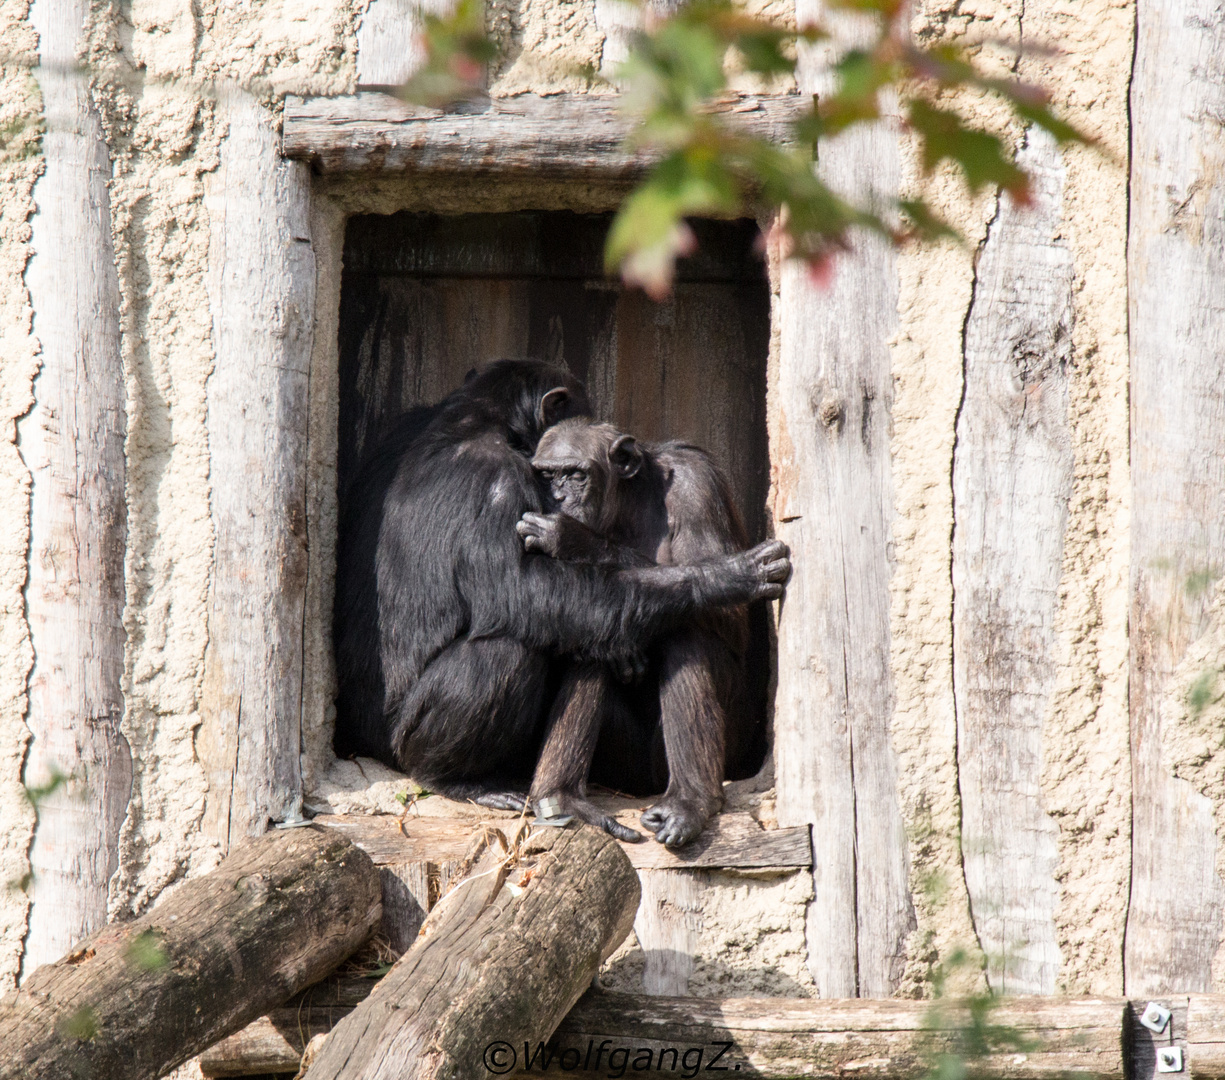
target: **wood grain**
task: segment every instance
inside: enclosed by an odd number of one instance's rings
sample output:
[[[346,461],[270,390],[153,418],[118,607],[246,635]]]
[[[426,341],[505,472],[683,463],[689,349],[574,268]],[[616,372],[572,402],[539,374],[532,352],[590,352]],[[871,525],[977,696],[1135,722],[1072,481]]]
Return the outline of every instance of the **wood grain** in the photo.
[[[418,107],[381,93],[364,92],[351,97],[321,98],[286,97],[282,148],[287,157],[308,161],[321,173],[462,174],[466,176],[488,176],[625,181],[641,176],[658,157],[648,151],[629,151],[623,143],[633,124],[621,112],[617,96],[560,94],[541,97],[527,95],[468,103],[461,110],[446,112]],[[716,106],[747,133],[782,143],[791,139],[791,123],[811,107],[810,99],[794,96],[731,97]]]
[[[308,988],[237,1032],[219,1041],[202,1053],[198,1059],[201,1072],[208,1077],[253,1075],[297,1071],[304,1049],[313,1036],[329,1031],[373,990],[377,983],[375,978],[340,978],[333,976]]]
[[[588,1046],[629,1047],[631,1063],[641,1047],[657,1053],[667,1047],[702,1048],[704,1069],[725,1043],[732,1044],[715,1067],[750,1076],[836,1078],[852,1076],[883,1080],[926,1077],[936,1055],[959,1052],[958,1027],[966,1025],[965,1011],[948,1003],[937,1009],[932,1002],[792,999],[700,999],[650,998],[590,991],[560,1025],[554,1038],[557,1063],[565,1049],[575,1048],[584,1059]],[[990,1023],[1008,1027],[1031,1044],[1024,1052],[1001,1049],[965,1063],[978,1076],[1015,1078],[1072,1076],[1121,1078],[1123,1074],[1122,1033],[1126,1003],[1120,1000],[1017,999],[1000,1004],[990,1012]]]
[[[684,996],[688,994],[702,922],[701,881],[693,872],[670,870],[640,870],[639,877],[641,888],[641,901],[634,922],[634,931],[644,955],[643,990],[650,995]]]
[[[120,296],[113,249],[108,188],[112,167],[99,116],[91,101],[88,75],[77,68],[77,47],[90,6],[79,0],[39,0],[30,14],[39,34],[42,66],[34,70],[43,97],[45,171],[33,190],[37,211],[31,220],[31,258],[25,275],[41,352],[32,410],[17,423],[17,442],[31,475],[28,577],[24,596],[34,662],[29,678],[26,722],[32,735],[22,781],[33,789],[47,785],[56,772],[73,778],[41,799],[29,856],[31,905],[26,926],[13,929],[18,941],[24,933],[23,977],[106,923],[108,883],[118,864],[117,841],[132,786],[130,747],[120,729],[123,702],[126,511],[125,392],[118,315]]]
[[[379,876],[368,858],[334,830],[299,829],[246,840],[213,872],[181,884],[154,911],[138,919],[105,927],[56,963],[39,968],[19,991],[0,998],[0,1076],[6,1080],[48,1080],[85,1075],[95,1080],[153,1080],[321,978],[360,945],[379,918]]]
[[[783,264],[779,305],[780,351],[778,379],[770,394],[778,404],[771,435],[775,531],[792,549],[795,570],[779,613],[774,755],[780,825],[812,825],[815,897],[808,918],[809,966],[822,997],[889,996],[901,980],[906,935],[916,926],[908,889],[908,854],[888,729],[895,701],[890,668],[889,580],[893,497],[889,440],[892,393],[889,342],[897,323],[897,280],[892,250],[870,237],[856,237],[856,252],[838,260],[832,285],[823,290],[808,281],[803,266]],[[899,166],[896,133],[884,123],[870,130],[856,130],[820,146],[821,172],[835,188],[862,192],[875,185],[887,192],[896,190]],[[816,90],[816,73],[801,63],[801,89]]]
[[[1182,1029],[1176,1026],[1172,1034],[1176,1040],[1181,1036],[1185,1042],[1189,1071],[1194,1080],[1221,1080],[1225,1075],[1225,995],[1191,995],[1187,1001],[1186,1023]],[[1147,1074],[1137,1068],[1134,1080],[1151,1080]],[[1133,1053],[1133,1062],[1140,1056]],[[1165,1033],[1154,1037],[1161,1040]],[[1164,1002],[1170,1008],[1171,1002]],[[1146,1062],[1150,1052],[1145,1057]]]
[[[641,870],[721,868],[806,867],[813,865],[805,827],[764,831],[749,814],[729,813],[717,816],[698,839],[683,849],[671,850],[655,842],[622,845],[632,865]],[[420,862],[440,865],[461,860],[478,824],[470,819],[414,817],[410,814],[402,818],[385,815],[319,815],[314,823],[339,830],[367,853],[378,866]],[[514,818],[493,820],[490,824],[505,830],[513,826]]]
[[[210,781],[202,828],[225,847],[240,836],[260,834],[270,822],[300,815],[302,802],[301,755],[302,649],[307,563],[306,506],[308,384],[314,310],[315,268],[309,233],[309,176],[305,166],[279,158],[273,118],[254,100],[236,89],[221,96],[229,127],[217,172],[208,178],[205,201],[211,232],[208,285],[213,321],[214,368],[207,387],[213,557],[208,613],[209,633],[196,748]]]
[[[363,13],[357,28],[357,72],[358,86],[393,86],[405,83],[425,59],[419,35],[421,9],[436,11],[442,6],[436,2],[423,4],[418,0],[373,0]]]
[[[1209,990],[1212,986],[1212,961],[1221,940],[1224,891],[1217,870],[1218,844],[1210,801],[1171,775],[1162,751],[1167,723],[1162,704],[1174,689],[1173,673],[1189,647],[1207,628],[1209,603],[1225,562],[1225,385],[1220,376],[1225,350],[1225,192],[1225,128],[1225,11],[1209,0],[1140,0],[1137,10],[1136,53],[1131,95],[1132,140],[1128,258],[1131,383],[1131,530],[1130,699],[1132,768],[1132,882],[1124,952],[1126,991],[1135,995]]]
[[[1002,195],[978,260],[974,292],[964,334],[964,394],[958,415],[953,466],[953,663],[964,871],[976,933],[987,958],[987,980],[1000,993],[1054,993],[1061,960],[1053,920],[1058,900],[1056,826],[1043,811],[1041,794],[1042,728],[1057,680],[1057,617],[1065,531],[1074,467],[1068,385],[1072,360],[1073,260],[1063,236],[1063,164],[1052,138],[1032,129],[1017,159],[1031,176],[1033,205],[1022,209]]]
[[[562,1072],[561,1061],[575,1062],[566,1052],[577,1052],[585,1073],[607,1076],[625,1059],[632,1064],[645,1049],[653,1054],[653,1071],[677,1074],[684,1052],[702,1049],[703,1065],[751,1076],[838,1078],[864,1074],[871,1080],[925,1076],[936,1054],[959,1051],[956,1027],[966,1019],[956,1006],[934,1007],[932,1002],[755,998],[703,999],[636,995],[589,990],[562,1021],[532,1072],[551,1054],[551,1073]],[[1008,1026],[1029,1044],[1025,1052],[995,1052],[968,1062],[977,1076],[1014,1078],[1123,1077],[1124,1000],[1013,998],[991,1010],[991,1022]],[[330,1018],[347,1015],[353,1004],[340,1004],[332,983],[323,983],[312,1000],[310,991],[206,1052],[199,1060],[206,1077],[293,1070],[309,1036],[327,1030]],[[659,1067],[659,1052],[673,1046],[678,1050],[678,1067],[672,1070],[670,1053]],[[340,994],[361,993],[363,987],[343,982]],[[609,1055],[620,1046],[629,1050],[609,1064]],[[1203,999],[1219,1010],[1220,999]],[[1216,1080],[1221,1073],[1204,1073]]]
[[[484,1049],[497,1039],[512,1044],[547,1039],[594,977],[601,962],[627,936],[640,895],[636,876],[615,840],[586,826],[577,830],[543,830],[527,841],[513,870],[504,864],[500,851],[475,865],[472,875],[454,887],[429,917],[416,944],[402,957],[367,999],[338,1024],[307,1071],[306,1080],[325,1080],[484,1075]]]

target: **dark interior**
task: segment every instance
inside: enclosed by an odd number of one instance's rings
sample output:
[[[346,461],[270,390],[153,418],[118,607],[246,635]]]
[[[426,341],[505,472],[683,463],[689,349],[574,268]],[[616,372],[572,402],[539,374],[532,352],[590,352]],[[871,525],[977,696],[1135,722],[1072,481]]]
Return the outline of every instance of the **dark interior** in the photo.
[[[597,414],[643,440],[684,438],[710,450],[726,471],[752,539],[763,538],[768,475],[764,398],[769,337],[769,294],[762,261],[754,250],[758,230],[751,220],[694,222],[700,248],[680,265],[672,298],[658,304],[603,274],[603,243],[612,215],[541,212],[449,216],[403,212],[389,216],[368,215],[351,217],[346,233],[340,319],[339,486],[342,496],[361,461],[397,417],[413,405],[435,402],[459,385],[468,369],[500,357],[536,356],[563,363],[587,385]]]

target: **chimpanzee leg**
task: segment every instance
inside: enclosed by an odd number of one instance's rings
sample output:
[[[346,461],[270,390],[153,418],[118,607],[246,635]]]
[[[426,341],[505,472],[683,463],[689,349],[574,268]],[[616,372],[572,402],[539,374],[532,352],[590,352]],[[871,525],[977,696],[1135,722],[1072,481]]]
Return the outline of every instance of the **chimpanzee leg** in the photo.
[[[694,839],[723,804],[722,784],[726,750],[726,696],[721,675],[736,664],[724,644],[714,636],[698,630],[686,630],[665,640],[660,673],[660,699],[661,721],[669,768],[669,785],[661,801],[642,815],[642,824],[655,833],[656,839],[670,847],[679,847]]]
[[[434,792],[460,801],[473,801],[490,808],[521,810],[525,806],[527,787],[543,732],[546,702],[550,686],[548,658],[512,639],[456,640],[431,661],[406,697],[395,718],[392,745],[400,767]]]
[[[638,842],[647,839],[642,834],[621,824],[588,801],[586,797],[586,786],[601,727],[612,697],[612,680],[606,665],[589,662],[575,664],[566,674],[551,711],[548,730],[532,784],[531,799],[539,811],[541,800],[547,797],[558,800],[561,814],[575,816],[623,841]]]

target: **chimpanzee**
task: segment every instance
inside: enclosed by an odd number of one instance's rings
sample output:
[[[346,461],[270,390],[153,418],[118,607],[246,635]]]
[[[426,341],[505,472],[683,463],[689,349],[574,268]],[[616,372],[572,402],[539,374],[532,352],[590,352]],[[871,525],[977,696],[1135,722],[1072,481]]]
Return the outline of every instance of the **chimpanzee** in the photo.
[[[533,799],[556,796],[564,810],[581,815],[589,767],[592,779],[632,794],[665,794],[641,819],[669,847],[692,841],[721,806],[724,775],[749,775],[759,766],[764,746],[764,714],[752,699],[766,687],[764,606],[755,606],[756,633],[750,636],[750,609],[743,606],[700,611],[675,624],[651,649],[649,677],[639,686],[624,686],[599,662],[576,663],[558,695],[532,791]],[[532,464],[549,485],[558,514],[526,514],[517,527],[526,548],[566,561],[612,566],[696,565],[749,547],[725,477],[704,450],[679,442],[641,445],[609,424],[569,418],[543,433]]]
[[[590,412],[583,386],[566,371],[535,360],[501,360],[474,375],[438,405],[408,418],[391,454],[376,455],[373,465],[352,486],[339,537],[335,631],[338,677],[337,752],[368,754],[403,770],[437,793],[497,808],[522,809],[564,656],[626,667],[656,635],[705,608],[779,596],[789,569],[786,546],[772,542],[693,566],[584,566],[525,552],[514,528],[523,515],[544,510],[544,491],[529,462],[542,431],[558,420]],[[584,817],[627,839],[641,837],[585,804]]]

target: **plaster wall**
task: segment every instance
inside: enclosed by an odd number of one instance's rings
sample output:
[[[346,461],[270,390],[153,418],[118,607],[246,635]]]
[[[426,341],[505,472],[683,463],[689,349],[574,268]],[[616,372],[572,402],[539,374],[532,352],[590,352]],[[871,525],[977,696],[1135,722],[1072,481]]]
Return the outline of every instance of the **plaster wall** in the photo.
[[[208,308],[209,201],[228,128],[221,91],[249,94],[275,123],[285,94],[351,94],[359,82],[359,39],[396,7],[392,0],[308,0],[253,2],[138,0],[122,5],[96,0],[82,47],[113,158],[111,201],[127,386],[128,530],[124,732],[133,750],[133,789],[110,900],[112,918],[137,913],[181,880],[214,867],[222,852],[201,830],[209,781],[197,755],[213,537],[206,397],[213,360],[214,313]],[[917,34],[971,44],[1002,70],[1014,69],[1051,87],[1057,104],[1101,141],[1101,150],[1065,150],[1064,237],[1073,254],[1075,325],[1071,402],[1075,474],[1060,587],[1058,685],[1042,730],[1041,798],[1057,834],[1059,985],[1066,993],[1119,993],[1129,854],[1127,673],[1128,527],[1126,276],[1127,96],[1134,12],[1127,0],[978,0],[953,6],[928,0],[915,10]],[[958,179],[941,171],[929,193],[966,242],[915,246],[899,255],[899,329],[893,342],[892,670],[897,703],[891,727],[919,926],[908,942],[902,994],[927,994],[933,964],[957,947],[977,948],[961,863],[957,744],[952,679],[952,460],[964,365],[963,330],[976,285],[976,256],[999,204],[988,192],[968,200]],[[409,210],[610,209],[619,193],[602,187],[314,180],[311,237],[318,274],[309,402],[308,494],[309,546],[302,727],[307,806],[388,811],[395,780],[330,759],[330,610],[335,511],[335,366],[341,242],[346,213]],[[41,105],[27,60],[37,46],[24,0],[0,2],[0,432],[0,874],[6,882],[22,879],[34,818],[19,782],[26,743],[25,686],[32,659],[22,600],[28,544],[28,473],[16,442],[15,420],[29,409],[39,353],[23,282],[40,160],[36,140]],[[813,994],[802,940],[812,881],[805,874],[746,875],[702,873],[703,898],[691,993]],[[490,0],[489,20],[505,51],[489,82],[491,95],[584,91],[583,65],[599,70],[623,45],[628,12],[610,0]],[[1215,800],[1220,835],[1225,836],[1225,759],[1215,741],[1224,690],[1220,604],[1185,668],[1185,685],[1207,687],[1190,708],[1182,691],[1173,766]],[[27,913],[23,892],[0,889],[0,988],[14,984]],[[629,985],[643,962],[633,938],[611,962],[608,979]],[[1061,52],[1023,57],[990,42],[1002,38],[1058,44]],[[769,825],[773,802],[769,789],[736,796]],[[1003,124],[995,105],[966,98],[967,113]],[[918,167],[910,146],[905,182],[918,184]]]

